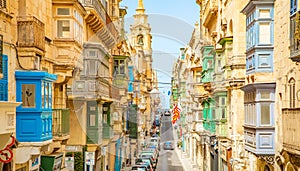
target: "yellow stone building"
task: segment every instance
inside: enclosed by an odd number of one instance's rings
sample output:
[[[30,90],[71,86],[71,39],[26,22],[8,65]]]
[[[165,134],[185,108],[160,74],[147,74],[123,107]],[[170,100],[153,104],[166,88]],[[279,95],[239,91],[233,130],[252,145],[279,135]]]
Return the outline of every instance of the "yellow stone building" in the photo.
[[[284,0],[276,1],[274,3],[274,10],[276,11],[274,14],[274,62],[276,82],[276,99],[275,106],[276,134],[275,167],[274,165],[275,170],[294,171],[299,170],[300,166],[299,132],[300,132],[298,125],[299,119],[299,79],[299,67],[298,63],[299,59],[299,8],[300,2],[296,0],[282,1]]]
[[[148,16],[145,12],[144,3],[143,5],[143,0],[138,0],[138,5],[136,9],[136,14],[133,15],[134,20],[134,24],[130,28],[129,42],[133,47],[135,49],[136,53],[132,60],[133,60],[133,66],[135,66],[135,88],[134,91],[138,92],[134,94],[134,97],[139,99],[138,102],[138,106],[140,114],[139,121],[139,132],[144,132],[147,130],[149,131],[152,125],[150,115],[151,117],[151,111],[150,106],[151,104],[150,93],[153,88],[153,79],[152,60],[153,62],[152,55],[152,41],[151,28],[148,22]]]

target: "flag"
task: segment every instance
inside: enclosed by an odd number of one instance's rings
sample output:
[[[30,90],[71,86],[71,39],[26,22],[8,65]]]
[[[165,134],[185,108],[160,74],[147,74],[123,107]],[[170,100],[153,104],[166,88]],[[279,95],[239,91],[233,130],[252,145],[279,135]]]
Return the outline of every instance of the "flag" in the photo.
[[[172,123],[175,124],[175,123],[179,118],[180,120],[180,116],[181,108],[176,104],[174,104],[172,111],[172,115],[173,113],[172,118]]]

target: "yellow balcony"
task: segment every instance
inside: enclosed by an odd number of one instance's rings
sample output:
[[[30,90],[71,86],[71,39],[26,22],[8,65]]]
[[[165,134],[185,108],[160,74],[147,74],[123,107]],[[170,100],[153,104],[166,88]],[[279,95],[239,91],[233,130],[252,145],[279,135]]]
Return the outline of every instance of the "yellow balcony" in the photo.
[[[103,6],[99,0],[82,0],[81,2],[87,11],[87,15],[85,19],[87,23],[92,29],[100,39],[102,39],[108,48],[111,48],[116,42],[118,38],[119,34],[119,33],[115,26],[110,17],[107,13],[105,8]]]
[[[217,14],[218,9],[218,5],[216,0],[208,0],[205,5],[204,3],[203,12],[204,10],[203,15],[203,24],[206,28],[210,22]]]

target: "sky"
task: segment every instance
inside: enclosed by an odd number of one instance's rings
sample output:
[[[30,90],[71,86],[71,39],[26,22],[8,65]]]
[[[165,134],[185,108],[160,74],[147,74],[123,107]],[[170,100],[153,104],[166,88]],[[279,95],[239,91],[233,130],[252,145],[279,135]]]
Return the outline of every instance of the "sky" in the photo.
[[[199,20],[199,7],[196,3],[196,0],[144,0],[144,4],[145,12],[148,16],[148,23],[150,24],[152,37],[153,65],[153,69],[157,71],[159,84],[159,89],[161,93],[161,97],[162,105],[165,108],[169,107],[169,98],[170,85],[172,73],[172,68],[173,64],[178,57],[180,53],[179,49],[187,45],[191,37],[194,27],[195,23]],[[127,14],[125,18],[125,30],[130,33],[129,27],[133,22],[133,16],[137,7],[138,0],[125,0],[121,1],[121,6],[127,6]]]

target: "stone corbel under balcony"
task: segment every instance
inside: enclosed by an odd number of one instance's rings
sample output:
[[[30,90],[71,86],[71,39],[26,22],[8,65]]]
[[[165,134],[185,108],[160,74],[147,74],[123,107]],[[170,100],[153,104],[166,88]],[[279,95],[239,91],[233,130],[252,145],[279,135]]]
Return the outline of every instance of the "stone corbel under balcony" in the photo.
[[[218,11],[218,7],[216,6],[212,6],[214,7],[206,7],[210,9],[207,10],[209,10],[203,21],[203,25],[206,27],[208,27],[209,24],[211,20],[215,17],[216,17]]]
[[[266,162],[271,165],[274,165],[275,161],[275,155],[260,155],[258,158],[265,161]]]
[[[48,148],[52,140],[46,140],[48,141],[38,142],[23,142],[18,144],[18,148],[16,149],[15,158],[15,160],[14,158],[16,164],[21,164],[25,163],[30,160],[32,156],[40,155],[41,154],[46,151],[48,151]]]

